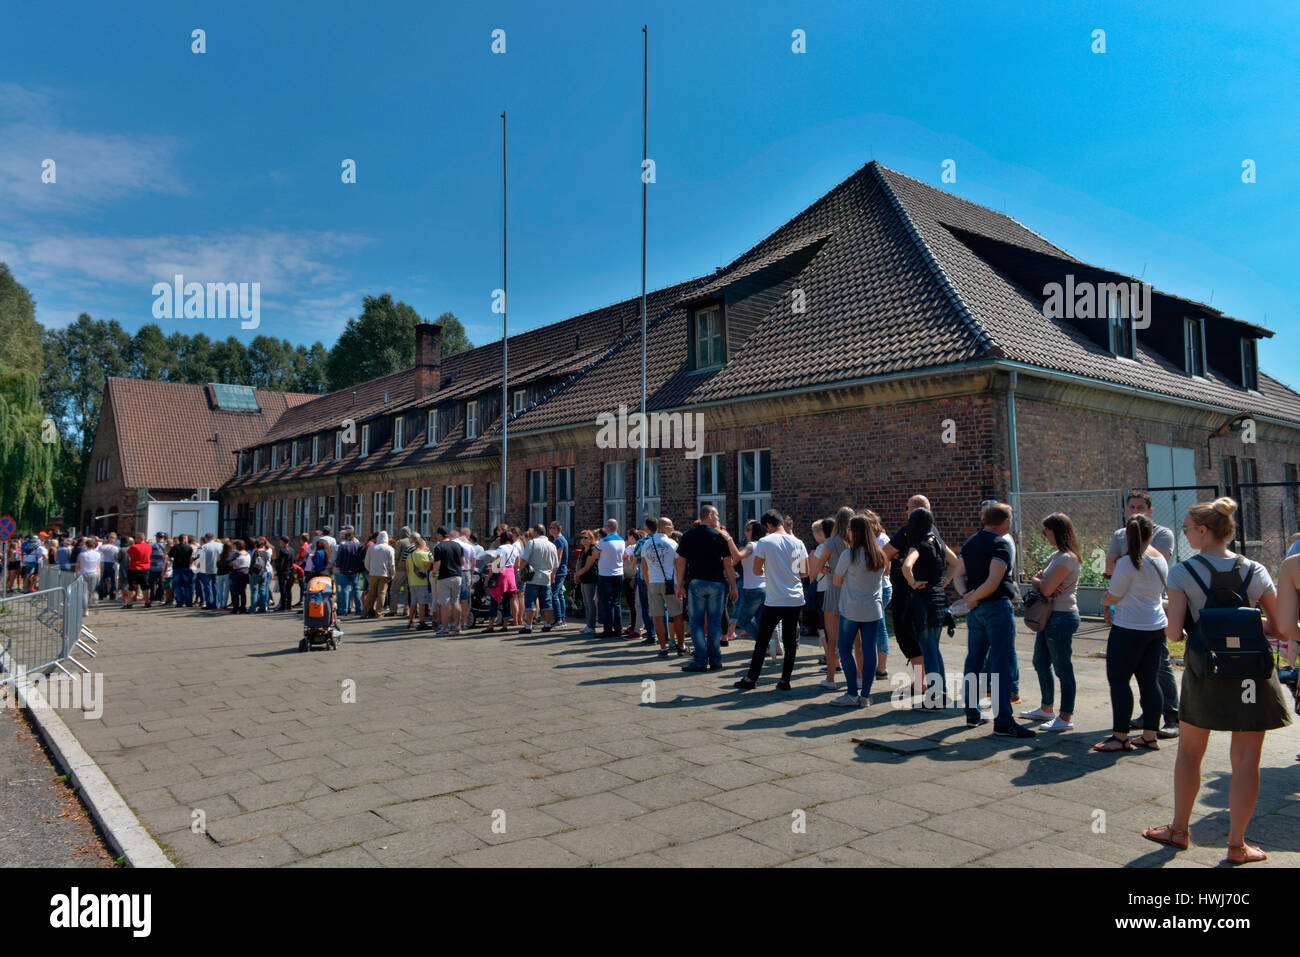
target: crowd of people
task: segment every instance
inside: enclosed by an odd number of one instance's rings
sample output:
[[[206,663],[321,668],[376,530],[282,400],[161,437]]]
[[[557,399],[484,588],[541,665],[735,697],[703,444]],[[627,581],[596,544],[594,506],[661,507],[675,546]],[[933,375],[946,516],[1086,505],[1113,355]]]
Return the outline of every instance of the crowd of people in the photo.
[[[1083,560],[1073,521],[1058,511],[1040,521],[1051,556],[1031,577],[1031,601],[1043,602],[1032,659],[1040,690],[1038,707],[1021,711],[1014,606],[1021,601],[1010,505],[982,502],[980,527],[954,551],[941,535],[926,495],[909,498],[906,523],[889,535],[875,511],[846,507],[810,525],[811,552],[789,516],[772,510],[747,523],[738,545],[709,504],[685,532],[658,516],[620,536],[618,521],[578,533],[571,547],[558,522],[521,529],[500,525],[484,543],[467,528],[438,527],[431,541],[406,527],[360,539],[353,528],[249,540],[186,536],[58,539],[32,536],[8,550],[9,581],[31,591],[45,561],[80,575],[89,604],[120,601],[123,609],[157,604],[241,613],[288,612],[300,606],[304,582],[319,574],[332,578],[339,616],[406,618],[406,628],[451,636],[478,625],[527,634],[565,625],[570,604],[580,604],[587,620],[579,633],[657,646],[660,659],[676,653],[687,673],[722,670],[722,648],[740,636],[754,640],[749,666],[733,687],[744,692],[756,689],[769,656],[780,670],[775,689],[790,691],[801,636],[818,638],[821,687],[844,693],[827,701],[834,707],[865,707],[873,681],[887,680],[892,637],[907,665],[902,682],[906,707],[962,710],[970,728],[991,723],[994,735],[1018,738],[1072,730],[1077,694],[1071,647],[1080,623],[1077,595]],[[1126,524],[1114,532],[1106,561],[1107,592],[1103,599],[1113,729],[1094,751],[1159,750],[1161,739],[1179,738],[1172,823],[1143,832],[1148,839],[1183,849],[1210,731],[1232,732],[1229,859],[1238,863],[1266,858],[1244,836],[1258,793],[1264,733],[1292,723],[1276,667],[1246,653],[1269,654],[1273,637],[1293,661],[1300,648],[1300,554],[1288,554],[1275,582],[1265,566],[1231,552],[1236,504],[1227,497],[1190,507],[1180,529],[1196,555],[1171,567],[1175,532],[1154,522],[1151,495],[1138,489],[1128,498]],[[964,616],[968,643],[957,695],[946,672],[939,639]],[[1181,694],[1168,644],[1187,640]],[[1253,694],[1243,695],[1237,669],[1250,667]],[[1141,712],[1134,716],[1131,682],[1136,678]]]

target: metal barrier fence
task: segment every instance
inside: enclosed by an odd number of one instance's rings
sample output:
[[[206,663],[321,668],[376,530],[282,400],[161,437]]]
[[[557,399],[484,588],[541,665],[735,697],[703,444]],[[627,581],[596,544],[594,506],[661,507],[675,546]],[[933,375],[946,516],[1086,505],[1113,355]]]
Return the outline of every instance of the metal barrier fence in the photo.
[[[1042,521],[1049,514],[1060,512],[1069,516],[1078,536],[1081,555],[1084,561],[1079,584],[1086,586],[1100,586],[1106,583],[1103,576],[1105,557],[1113,532],[1123,525],[1126,489],[1093,489],[1084,490],[1022,492],[1012,496],[1010,503],[1016,512],[1017,542],[1017,580],[1024,582],[1031,580],[1046,565],[1054,550],[1048,544],[1042,532]]]
[[[1237,528],[1236,550],[1245,556],[1261,562],[1275,575],[1288,549],[1290,536],[1300,531],[1300,483],[1288,482],[1240,483],[1231,493],[1238,503],[1239,509],[1235,517]]]
[[[75,650],[93,657],[97,655],[91,646],[98,641],[84,625],[86,602],[84,581],[74,573],[48,566],[41,569],[37,591],[0,598],[0,665],[5,671],[0,677],[0,685],[12,683],[16,678],[38,672],[49,674],[56,669],[71,677],[72,673],[63,664],[68,661],[86,674],[90,670],[73,656]]]

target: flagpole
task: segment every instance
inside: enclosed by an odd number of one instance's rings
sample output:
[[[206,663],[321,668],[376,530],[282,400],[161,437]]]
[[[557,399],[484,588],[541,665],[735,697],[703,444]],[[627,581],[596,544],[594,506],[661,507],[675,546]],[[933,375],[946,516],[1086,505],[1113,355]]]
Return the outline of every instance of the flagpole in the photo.
[[[643,160],[641,176],[642,182],[642,231],[641,276],[641,432],[638,483],[638,522],[645,523],[646,449],[647,422],[646,414],[647,378],[646,374],[647,360],[646,256],[647,189],[645,165],[648,147],[648,27],[643,25]]]
[[[502,326],[503,330],[502,351],[502,436],[501,459],[500,513],[499,520],[501,524],[507,524],[506,512],[508,423],[509,410],[508,397],[508,328],[507,324],[508,290],[507,190],[506,141],[506,112],[502,110],[502,179],[503,195],[502,218],[502,295]]]

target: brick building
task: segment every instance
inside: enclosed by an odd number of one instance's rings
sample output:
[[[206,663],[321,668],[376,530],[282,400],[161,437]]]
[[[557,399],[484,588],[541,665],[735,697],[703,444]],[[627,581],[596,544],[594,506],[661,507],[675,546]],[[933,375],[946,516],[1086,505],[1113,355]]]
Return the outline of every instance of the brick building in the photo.
[[[703,451],[697,459],[681,448],[649,449],[644,480],[647,510],[688,524],[704,501],[716,503],[733,529],[771,504],[804,522],[845,503],[875,508],[889,524],[901,520],[908,494],[926,491],[944,528],[973,529],[981,499],[1014,499],[1029,512],[1048,502],[1027,493],[1156,485],[1229,487],[1254,481],[1300,483],[1300,396],[1258,369],[1258,343],[1272,332],[1171,293],[1152,292],[1146,311],[1127,285],[1138,281],[1080,261],[1014,220],[872,163],[864,167],[724,269],[648,295],[648,410],[704,415]],[[407,525],[425,532],[452,522],[485,533],[500,521],[501,342],[440,359],[438,327],[418,328],[416,368],[291,406],[238,456],[237,472],[222,488],[224,528],[231,534],[295,532],[350,522],[362,533]],[[568,529],[636,519],[638,449],[601,447],[598,418],[640,403],[640,302],[632,299],[509,338],[507,521],[515,526],[557,516]],[[1048,318],[1049,283],[1095,288],[1094,317]],[[1268,522],[1295,531],[1295,487],[1280,492],[1281,508]]]
[[[100,533],[111,529],[127,535],[135,532],[141,497],[163,501],[188,499],[207,490],[215,497],[216,491],[235,474],[235,450],[258,441],[289,407],[315,397],[302,394],[273,392],[225,384],[194,385],[113,377],[107,380],[82,498],[81,528]]]

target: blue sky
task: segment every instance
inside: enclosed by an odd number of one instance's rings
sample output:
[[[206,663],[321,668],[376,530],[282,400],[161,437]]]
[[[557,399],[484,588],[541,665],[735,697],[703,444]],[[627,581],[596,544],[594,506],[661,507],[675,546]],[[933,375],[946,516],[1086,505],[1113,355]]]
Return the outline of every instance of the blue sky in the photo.
[[[365,295],[388,291],[431,318],[450,309],[479,344],[501,334],[489,297],[500,282],[500,118],[509,110],[511,331],[542,325],[640,292],[641,23],[650,25],[650,151],[658,173],[649,193],[650,288],[705,273],[735,257],[874,156],[886,165],[939,186],[943,160],[956,160],[957,182],[943,187],[1011,215],[1082,259],[1116,269],[1278,332],[1260,351],[1264,370],[1299,386],[1297,224],[1300,220],[1299,13],[1293,3],[1237,5],[1178,2],[733,3],[287,4],[229,2],[11,5],[0,40],[0,258],[33,293],[42,323],[61,326],[83,311],[135,328],[153,319],[151,285],[181,271],[189,280],[261,282],[262,318],[255,332],[224,319],[163,320],[164,330],[332,342]],[[340,182],[342,160],[357,161],[357,183]],[[57,161],[57,183],[41,183],[43,159]],[[191,53],[193,29],[206,30],[206,54]],[[506,53],[491,53],[491,32],[506,30]],[[1242,183],[1242,160],[1256,161],[1257,183]],[[792,53],[792,30],[805,30],[807,53]],[[1092,53],[1093,30],[1105,30],[1106,52]]]

